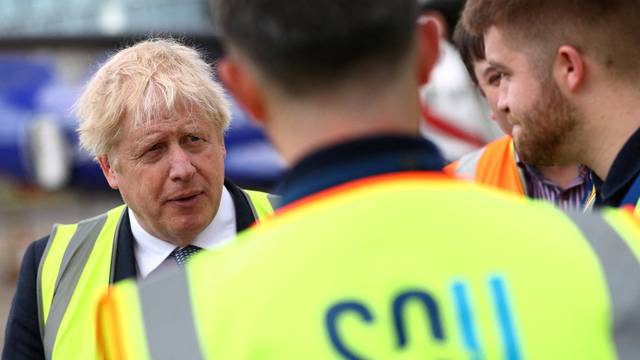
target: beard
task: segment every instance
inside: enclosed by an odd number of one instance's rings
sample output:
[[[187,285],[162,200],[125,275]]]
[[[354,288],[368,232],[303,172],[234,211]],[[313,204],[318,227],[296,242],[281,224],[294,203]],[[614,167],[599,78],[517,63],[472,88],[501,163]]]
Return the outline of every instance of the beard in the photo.
[[[561,165],[574,162],[569,153],[569,145],[575,141],[574,133],[578,125],[578,119],[577,110],[562,94],[556,84],[546,80],[542,87],[542,94],[538,101],[521,117],[509,116],[511,123],[521,127],[520,131],[514,135],[514,142],[518,155],[523,162],[537,166],[546,166]]]

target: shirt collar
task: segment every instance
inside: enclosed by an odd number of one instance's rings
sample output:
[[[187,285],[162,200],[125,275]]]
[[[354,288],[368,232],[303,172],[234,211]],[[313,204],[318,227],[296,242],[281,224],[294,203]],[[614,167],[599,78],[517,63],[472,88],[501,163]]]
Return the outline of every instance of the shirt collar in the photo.
[[[282,195],[279,205],[283,206],[313,193],[350,181],[365,177],[403,171],[440,171],[445,163],[437,147],[429,141],[421,137],[399,136],[380,136],[353,140],[325,148],[307,156],[291,168],[277,187],[277,193]]]
[[[560,190],[564,190],[573,188],[577,186],[583,185],[589,182],[591,175],[591,171],[586,167],[582,165],[579,165],[579,170],[577,176],[566,189],[562,189],[556,184],[552,181],[548,179],[542,174],[538,168],[533,165],[523,162],[519,157],[516,151],[514,151],[514,156],[517,164],[520,169],[522,169],[528,177],[544,183],[548,185],[554,186]]]
[[[605,180],[603,181],[594,175],[594,181],[596,184],[603,204],[610,206],[619,206],[629,188],[640,172],[640,129],[638,129],[627,141],[618,154],[615,159]]]
[[[132,234],[134,238],[134,251],[139,272],[140,278],[145,278],[158,267],[171,253],[177,246],[152,235],[142,228],[133,211],[128,208]],[[224,186],[221,195],[221,199],[219,208],[213,220],[194,240],[191,244],[204,249],[212,249],[220,246],[232,240],[236,236],[235,208],[231,196]]]

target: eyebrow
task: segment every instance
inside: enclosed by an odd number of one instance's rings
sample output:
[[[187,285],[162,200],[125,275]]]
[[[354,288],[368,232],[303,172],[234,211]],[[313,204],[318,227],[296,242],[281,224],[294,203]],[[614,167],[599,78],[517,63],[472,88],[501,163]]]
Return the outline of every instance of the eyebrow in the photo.
[[[498,62],[491,60],[487,59],[487,61],[490,66],[490,67],[486,69],[488,70],[492,68],[495,70],[502,72],[511,72],[511,69],[507,66]]]
[[[488,65],[484,70],[483,69],[482,76],[487,76],[492,72],[497,72],[497,71],[496,67],[490,64],[489,63],[489,67]]]

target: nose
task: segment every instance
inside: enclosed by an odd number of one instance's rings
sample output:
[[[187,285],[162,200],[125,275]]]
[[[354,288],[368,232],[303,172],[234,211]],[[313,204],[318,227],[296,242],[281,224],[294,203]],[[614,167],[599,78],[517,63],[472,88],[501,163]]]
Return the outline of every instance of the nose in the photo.
[[[499,93],[497,105],[497,109],[501,112],[508,114],[510,111],[507,99],[507,86],[506,81],[501,81],[500,84],[499,89]]]
[[[177,144],[171,148],[170,155],[170,167],[169,176],[172,181],[187,181],[191,179],[196,172],[196,169],[191,160],[190,154]]]

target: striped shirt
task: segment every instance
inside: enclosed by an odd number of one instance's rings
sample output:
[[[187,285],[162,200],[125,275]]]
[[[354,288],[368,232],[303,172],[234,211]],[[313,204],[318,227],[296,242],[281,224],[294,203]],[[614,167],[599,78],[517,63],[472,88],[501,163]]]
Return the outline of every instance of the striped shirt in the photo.
[[[527,195],[531,198],[541,199],[549,201],[564,210],[582,210],[585,206],[593,190],[593,184],[591,180],[591,171],[587,168],[580,165],[578,176],[564,189],[543,176],[538,169],[531,165],[522,163],[516,156],[517,164],[523,172],[525,179]]]

